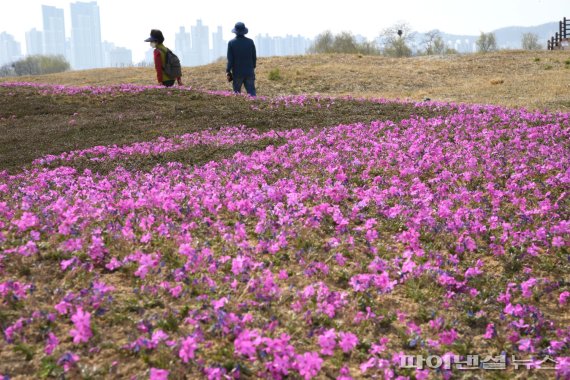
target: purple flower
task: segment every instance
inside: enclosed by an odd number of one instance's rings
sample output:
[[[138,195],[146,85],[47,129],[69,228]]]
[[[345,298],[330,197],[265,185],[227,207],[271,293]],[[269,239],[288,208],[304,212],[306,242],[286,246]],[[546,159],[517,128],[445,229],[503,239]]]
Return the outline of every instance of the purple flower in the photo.
[[[49,332],[46,344],[44,351],[47,355],[51,355],[55,349],[56,349],[59,344],[59,341],[56,335],[51,332]]]
[[[324,355],[334,355],[334,350],[336,346],[336,333],[334,329],[328,329],[323,334],[318,337],[318,342],[321,348],[320,354]]]
[[[456,333],[455,329],[450,329],[452,330],[445,331],[439,334],[440,343],[444,345],[450,345],[454,343],[458,336],[457,331]]]
[[[570,298],[570,293],[569,291],[565,291],[561,293],[559,297],[559,305],[561,306],[565,306],[567,303],[568,298]]]
[[[316,352],[308,352],[301,355],[296,355],[296,366],[298,369],[300,375],[304,377],[305,380],[309,380],[316,376],[319,372],[321,368],[323,361]]]
[[[485,335],[484,333],[483,337],[486,339],[491,339],[494,337],[495,333],[495,329],[494,324],[491,323],[487,324]]]
[[[187,336],[182,342],[181,347],[179,351],[179,356],[184,363],[188,363],[190,360],[195,358],[195,352],[198,348],[198,344],[196,339],[192,336]]]
[[[261,336],[258,331],[254,330],[243,330],[234,341],[234,349],[237,354],[249,357],[250,360],[255,360],[257,352],[257,348],[262,342]]]
[[[150,380],[168,380],[169,371],[168,370],[153,368],[151,368],[150,371]]]
[[[82,308],[78,307],[75,314],[70,318],[74,324],[74,328],[70,331],[70,335],[73,337],[73,343],[77,344],[81,342],[87,342],[92,335],[90,326],[90,322],[91,314],[87,312],[84,312]]]
[[[357,337],[357,336],[352,333],[348,333],[340,332],[339,334],[340,342],[339,340],[339,345],[344,353],[347,353],[351,351],[358,345],[359,341]]]

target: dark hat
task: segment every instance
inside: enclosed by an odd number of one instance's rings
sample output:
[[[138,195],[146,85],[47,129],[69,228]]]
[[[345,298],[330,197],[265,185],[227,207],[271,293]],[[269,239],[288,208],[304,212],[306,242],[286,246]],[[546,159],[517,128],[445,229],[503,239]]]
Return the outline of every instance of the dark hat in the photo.
[[[234,33],[237,35],[244,35],[248,33],[248,30],[243,22],[237,22],[235,25],[234,29],[232,29],[232,33]]]
[[[145,42],[156,42],[161,43],[165,40],[163,35],[161,31],[160,30],[152,29],[150,33],[150,37],[145,40]]]

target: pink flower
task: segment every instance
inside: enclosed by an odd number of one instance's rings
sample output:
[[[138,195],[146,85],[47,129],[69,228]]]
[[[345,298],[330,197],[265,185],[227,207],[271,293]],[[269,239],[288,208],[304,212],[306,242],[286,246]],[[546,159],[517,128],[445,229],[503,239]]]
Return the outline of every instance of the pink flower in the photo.
[[[360,365],[360,370],[364,375],[369,369],[374,368],[377,366],[378,359],[375,357],[371,357],[370,359]]]
[[[557,364],[556,365],[556,370],[558,378],[563,379],[568,379],[570,376],[570,357],[558,357],[556,360]]]
[[[521,284],[522,293],[523,297],[528,298],[532,297],[532,289],[536,284],[537,280],[534,278],[532,278],[522,283]]]
[[[570,292],[569,291],[565,291],[561,293],[559,297],[559,302],[560,306],[565,306],[567,303],[567,301],[570,296]]]
[[[64,315],[66,314],[71,310],[72,306],[71,304],[65,301],[61,301],[61,302],[55,305],[54,307],[58,312],[60,315]]]
[[[150,371],[150,380],[168,380],[169,371],[168,370],[153,368],[151,368]]]
[[[518,345],[519,350],[523,351],[524,352],[534,352],[534,347],[531,339],[522,339],[517,343],[519,343],[519,347]]]
[[[565,244],[564,239],[560,236],[555,236],[552,241],[552,245],[555,247],[564,247]]]
[[[429,369],[423,369],[425,370],[417,369],[416,368],[415,375],[416,380],[425,380],[429,379],[430,371]]]
[[[105,265],[105,268],[111,271],[113,271],[116,269],[121,267],[122,265],[122,263],[114,257],[112,257],[108,264]]]
[[[340,374],[341,375],[337,377],[336,380],[353,380],[353,379],[350,375],[350,371],[348,367],[344,366],[346,367],[342,367],[339,372]]]
[[[352,333],[346,333],[340,332],[339,335],[340,340],[339,345],[344,353],[347,353],[351,351],[358,345],[359,341],[357,337],[357,336]]]
[[[244,356],[248,356],[250,360],[255,360],[257,353],[257,347],[262,343],[262,339],[258,331],[254,330],[243,330],[234,341],[234,348],[236,353]]]
[[[316,376],[319,372],[321,368],[323,361],[320,357],[317,352],[308,352],[301,355],[296,355],[296,365],[298,369],[300,375],[303,376],[305,380],[309,380]]]
[[[334,329],[328,329],[323,334],[318,337],[318,342],[321,348],[321,354],[326,355],[334,355],[334,350],[336,346],[336,333]]]
[[[151,339],[154,344],[157,345],[162,341],[168,339],[169,336],[163,330],[159,329],[157,329],[157,330],[153,332]]]
[[[456,330],[452,329],[451,330],[445,331],[439,334],[440,343],[444,345],[450,345],[454,343],[458,336]]]
[[[59,343],[59,341],[56,335],[51,332],[48,335],[47,342],[44,351],[47,355],[51,355],[53,352],[57,347]]]
[[[190,256],[191,254],[195,252],[195,251],[190,244],[181,244],[179,248],[179,253],[184,256]]]
[[[469,236],[467,236],[464,240],[465,247],[470,251],[475,251],[477,247],[477,246],[474,240]]]
[[[486,331],[484,335],[482,336],[486,339],[492,339],[495,334],[495,330],[494,325],[495,324],[489,323],[486,328]]]
[[[194,359],[195,357],[195,351],[197,350],[198,346],[196,339],[192,336],[187,336],[182,343],[181,347],[179,351],[179,356],[182,360],[184,363],[188,363],[190,359]]]
[[[73,338],[73,343],[77,344],[81,342],[87,342],[92,335],[92,332],[90,326],[90,320],[91,314],[87,312],[84,312],[82,308],[78,307],[75,314],[70,318],[74,324],[74,329],[70,330],[70,334]]]
[[[206,373],[207,377],[208,380],[221,380],[225,378],[226,371],[224,368],[212,367],[208,367],[203,371]]]
[[[217,311],[222,308],[223,308],[226,303],[228,302],[228,298],[227,297],[223,297],[218,300],[215,300],[211,301],[211,303],[215,311]]]
[[[37,226],[39,222],[39,219],[32,213],[28,212],[24,212],[20,218],[21,219],[15,220],[12,223],[18,227],[19,231],[24,231],[28,229],[29,228]]]
[[[169,293],[175,298],[181,297],[180,296],[181,294],[183,289],[181,285],[178,285],[175,287],[170,288]]]

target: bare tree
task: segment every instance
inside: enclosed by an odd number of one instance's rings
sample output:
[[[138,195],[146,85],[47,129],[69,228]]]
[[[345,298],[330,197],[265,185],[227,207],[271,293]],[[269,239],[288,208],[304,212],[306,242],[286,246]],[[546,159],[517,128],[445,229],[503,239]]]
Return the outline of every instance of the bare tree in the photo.
[[[322,53],[333,53],[354,54],[359,53],[365,55],[376,55],[380,54],[379,50],[375,43],[368,41],[358,42],[355,36],[354,36],[349,32],[343,32],[334,36],[330,31],[326,31],[317,36],[315,40],[309,49],[309,52],[317,54]]]
[[[351,33],[347,32],[343,32],[335,36],[333,44],[333,51],[336,53],[354,54],[358,52],[358,45],[355,38]]]
[[[445,43],[442,38],[440,32],[437,30],[433,30],[426,33],[423,42],[422,42],[424,46],[426,55],[441,55],[446,54],[447,50]]]
[[[0,77],[16,76],[15,75],[17,74],[15,74],[13,66],[11,64],[7,64],[0,67]]]
[[[540,50],[543,48],[538,41],[539,39],[538,35],[533,33],[528,32],[530,33],[524,33],[522,37],[522,48],[525,50]]]
[[[358,44],[358,51],[360,54],[367,55],[380,55],[380,51],[376,43],[372,41],[365,41]]]
[[[383,30],[380,34],[379,41],[380,39],[384,54],[388,56],[399,57],[407,57],[412,55],[412,50],[410,45],[412,45],[416,34],[411,28],[410,25],[404,22],[400,22],[389,27]]]
[[[487,52],[496,51],[497,49],[497,44],[495,34],[491,32],[487,33],[481,32],[481,34],[479,38],[476,43],[478,51],[483,53]]]
[[[309,49],[309,53],[332,53],[333,51],[334,36],[330,31],[326,31],[316,36],[315,40]]]

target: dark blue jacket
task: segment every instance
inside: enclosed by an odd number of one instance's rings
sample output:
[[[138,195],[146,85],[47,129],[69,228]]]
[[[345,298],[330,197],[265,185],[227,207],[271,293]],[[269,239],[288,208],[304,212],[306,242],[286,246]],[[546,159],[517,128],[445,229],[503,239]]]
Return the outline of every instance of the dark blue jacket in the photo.
[[[238,77],[254,77],[254,70],[256,67],[256,50],[254,41],[244,36],[237,36],[228,43],[227,60],[227,67],[226,72],[232,72],[233,76]]]

